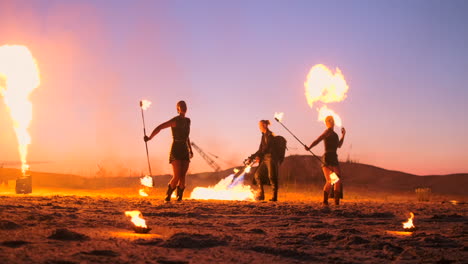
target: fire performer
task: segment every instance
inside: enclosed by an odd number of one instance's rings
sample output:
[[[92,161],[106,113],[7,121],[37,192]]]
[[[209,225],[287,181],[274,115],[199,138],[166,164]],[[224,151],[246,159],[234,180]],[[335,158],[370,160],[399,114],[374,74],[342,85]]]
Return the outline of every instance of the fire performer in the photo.
[[[323,140],[325,147],[325,152],[322,158],[323,159],[322,168],[326,181],[323,190],[324,190],[323,197],[323,204],[328,206],[328,197],[332,186],[331,181],[330,175],[334,172],[340,177],[340,180],[334,184],[334,194],[335,204],[339,206],[339,201],[342,196],[342,184],[341,173],[338,160],[337,152],[337,148],[341,148],[343,144],[346,132],[345,128],[341,128],[342,136],[340,140],[338,136],[334,131],[334,126],[335,124],[333,116],[326,116],[325,123],[327,128],[309,147],[305,146],[305,149],[308,151],[312,148],[318,144]]]
[[[279,161],[274,152],[274,134],[270,131],[268,127],[270,124],[270,120],[260,120],[259,123],[259,128],[262,133],[261,143],[257,152],[251,155],[248,159],[248,164],[255,160],[260,163],[254,175],[256,181],[259,188],[259,192],[256,197],[256,200],[265,200],[262,178],[261,176],[268,173],[268,177],[272,186],[273,191],[273,195],[270,201],[277,201],[278,189],[278,173]]]
[[[190,160],[193,156],[193,152],[191,146],[189,137],[191,120],[185,116],[187,111],[187,106],[184,100],[177,103],[177,111],[179,115],[166,122],[161,124],[154,129],[150,136],[145,136],[143,140],[149,141],[163,129],[171,127],[173,139],[172,147],[170,151],[169,162],[173,168],[173,176],[169,182],[166,194],[165,201],[169,202],[172,194],[176,188],[177,190],[177,201],[181,201],[185,187],[185,179],[189,166]]]

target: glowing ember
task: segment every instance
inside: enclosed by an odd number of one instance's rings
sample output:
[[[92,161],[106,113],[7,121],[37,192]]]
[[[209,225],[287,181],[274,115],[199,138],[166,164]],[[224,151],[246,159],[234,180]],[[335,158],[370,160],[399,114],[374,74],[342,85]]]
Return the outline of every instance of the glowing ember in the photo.
[[[145,191],[144,189],[140,189],[139,192],[140,195],[145,197],[149,196]]]
[[[27,47],[14,45],[15,46],[5,45],[0,47],[0,80],[4,79],[5,87],[0,81],[0,94],[4,97],[5,103],[12,118],[14,123],[14,129],[18,140],[20,157],[22,164],[22,172],[24,176],[29,167],[26,161],[28,146],[32,140],[27,130],[32,119],[32,105],[28,98],[30,94],[40,83],[40,79],[38,67],[35,60]]]
[[[251,170],[251,166],[250,165],[246,167],[244,171],[244,173],[250,173]]]
[[[142,218],[140,217],[142,216],[140,211],[127,211],[126,210],[125,215],[131,217],[131,222],[137,227],[147,228],[146,221]]]
[[[147,175],[145,176],[141,178],[140,177],[140,181],[143,186],[149,187],[153,187],[153,178],[150,176]]]
[[[333,116],[334,122],[335,120],[335,125],[339,127],[342,127],[342,122],[340,116],[330,109],[325,105],[318,109],[319,114],[318,117],[318,121],[320,121],[324,122],[327,116]]]
[[[335,184],[336,183],[340,180],[337,174],[333,172],[333,173],[330,174],[331,184]]]
[[[238,173],[240,170],[236,168],[233,169],[234,173]]]
[[[413,229],[416,227],[413,224],[414,215],[411,211],[410,213],[410,217],[407,222],[403,223],[403,228],[406,229]]]
[[[210,199],[221,200],[254,200],[254,193],[250,186],[243,184],[245,174],[250,166],[247,167],[242,174],[235,178],[234,178],[236,174],[232,174],[218,182],[215,186],[206,188],[202,187],[196,187],[192,192],[190,198],[195,199],[202,199],[206,200]]]
[[[150,107],[151,103],[150,101],[146,100],[145,101],[144,99],[140,101],[140,107],[144,110],[146,110]]]
[[[281,122],[283,118],[284,114],[283,112],[278,112],[280,113],[275,112],[274,118],[278,121]]]

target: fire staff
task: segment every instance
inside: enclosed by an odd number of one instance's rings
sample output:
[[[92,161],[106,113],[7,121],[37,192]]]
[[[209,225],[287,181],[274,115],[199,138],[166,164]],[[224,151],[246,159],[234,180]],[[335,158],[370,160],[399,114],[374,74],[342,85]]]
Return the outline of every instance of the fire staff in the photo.
[[[185,187],[185,178],[189,167],[190,161],[193,155],[189,137],[190,131],[191,120],[185,116],[187,111],[187,104],[183,101],[179,101],[177,104],[177,108],[178,116],[177,116],[166,122],[161,124],[154,129],[150,136],[145,136],[144,139],[146,142],[150,140],[155,136],[163,129],[171,127],[173,139],[173,141],[169,157],[169,162],[173,168],[173,176],[169,182],[166,194],[165,201],[169,202],[172,194],[176,188],[177,190],[177,201],[181,201]]]
[[[270,124],[270,120],[260,120],[259,123],[259,128],[262,133],[261,142],[258,151],[250,156],[248,160],[249,163],[253,161],[254,159],[259,162],[259,166],[254,176],[256,181],[259,188],[259,191],[257,195],[256,200],[265,200],[262,178],[261,176],[267,173],[271,184],[272,185],[273,195],[270,201],[277,201],[278,189],[278,172],[279,162],[274,153],[273,142],[274,144],[274,134],[270,131],[268,127]]]
[[[305,146],[305,149],[308,151],[312,148],[318,144],[323,140],[325,147],[325,152],[323,156],[322,168],[326,181],[323,190],[323,204],[328,206],[328,198],[332,185],[330,176],[333,172],[339,176],[340,180],[334,184],[334,194],[335,204],[339,206],[339,201],[342,196],[342,186],[341,173],[338,160],[337,152],[337,148],[341,148],[343,144],[346,132],[345,128],[341,128],[342,135],[340,140],[338,136],[334,131],[334,125],[335,125],[333,116],[326,116],[325,123],[327,128],[309,147]]]

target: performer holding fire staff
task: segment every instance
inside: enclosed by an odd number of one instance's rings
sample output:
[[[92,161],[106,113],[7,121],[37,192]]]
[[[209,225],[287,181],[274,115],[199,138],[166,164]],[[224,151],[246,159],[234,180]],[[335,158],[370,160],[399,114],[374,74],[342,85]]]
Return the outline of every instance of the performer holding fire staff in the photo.
[[[261,143],[257,152],[251,155],[248,159],[248,164],[255,160],[259,162],[259,166],[256,171],[254,176],[256,181],[259,188],[259,192],[257,195],[256,200],[265,200],[262,178],[261,176],[268,173],[268,177],[272,186],[273,195],[270,201],[277,201],[278,197],[278,173],[279,161],[275,154],[273,145],[274,141],[274,134],[270,131],[268,127],[270,124],[270,120],[260,120],[259,123],[259,128],[262,133]]]
[[[179,101],[177,104],[177,111],[179,115],[166,122],[161,124],[154,129],[150,136],[145,136],[143,140],[149,141],[163,129],[171,127],[173,139],[173,141],[170,153],[169,162],[173,168],[173,176],[169,182],[166,194],[165,201],[169,202],[172,194],[175,189],[177,189],[177,201],[181,201],[185,187],[185,179],[189,166],[190,160],[193,156],[192,150],[189,137],[190,131],[190,126],[191,122],[189,118],[185,117],[187,110],[187,104],[183,101]]]
[[[312,148],[318,144],[323,140],[325,147],[325,152],[322,158],[323,159],[322,168],[326,181],[323,190],[323,204],[328,206],[328,199],[332,184],[330,175],[334,172],[336,174],[341,178],[334,185],[334,194],[335,204],[339,206],[339,201],[342,196],[342,184],[341,173],[338,160],[337,152],[337,148],[341,148],[343,144],[346,132],[345,128],[341,128],[342,136],[340,140],[338,136],[334,131],[334,125],[335,125],[333,116],[326,116],[325,123],[327,128],[309,147],[305,146],[305,148],[308,152]]]

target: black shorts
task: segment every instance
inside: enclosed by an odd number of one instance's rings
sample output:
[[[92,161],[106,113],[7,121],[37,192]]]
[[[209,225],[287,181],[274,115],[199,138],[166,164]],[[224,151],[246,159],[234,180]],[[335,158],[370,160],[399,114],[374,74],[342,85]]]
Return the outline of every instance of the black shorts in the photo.
[[[189,152],[189,148],[187,144],[187,141],[174,141],[172,145],[169,157],[169,163],[172,163],[172,161],[177,160],[183,160],[190,161]]]
[[[322,160],[324,164],[322,164],[322,167],[329,166],[339,166],[338,157],[336,152],[327,152],[322,156]]]

